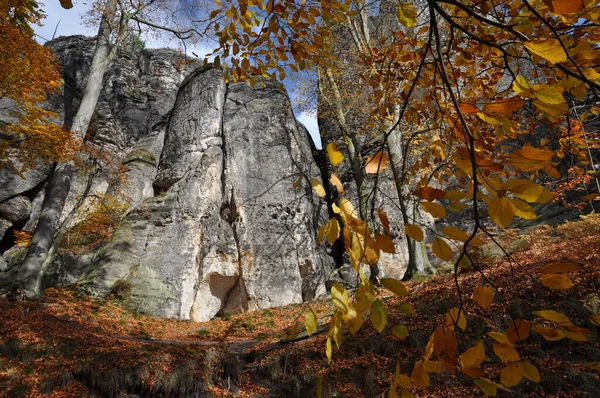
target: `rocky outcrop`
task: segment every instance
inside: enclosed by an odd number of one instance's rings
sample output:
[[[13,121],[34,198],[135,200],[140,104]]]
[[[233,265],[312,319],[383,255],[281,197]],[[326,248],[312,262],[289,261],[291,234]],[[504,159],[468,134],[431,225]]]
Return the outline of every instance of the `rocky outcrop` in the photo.
[[[308,182],[311,162],[308,136],[298,127],[286,94],[274,83],[266,81],[252,88],[246,83],[223,83],[222,71],[204,67],[195,71],[181,86],[165,132],[164,144],[154,183],[156,196],[145,200],[132,210],[109,244],[99,251],[87,280],[92,293],[106,293],[119,280],[126,280],[131,286],[128,304],[136,310],[162,316],[206,321],[219,313],[229,313],[301,302],[324,293],[325,266],[316,249],[312,197]],[[158,146],[146,144],[151,150],[136,147],[126,159],[150,167]],[[293,182],[303,175],[304,184],[292,191]],[[137,201],[147,195],[141,189],[134,188]]]

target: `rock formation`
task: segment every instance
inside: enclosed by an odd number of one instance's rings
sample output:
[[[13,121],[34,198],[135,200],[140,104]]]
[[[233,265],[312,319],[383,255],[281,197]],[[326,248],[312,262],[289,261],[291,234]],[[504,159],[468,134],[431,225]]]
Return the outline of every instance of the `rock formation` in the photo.
[[[135,310],[160,316],[206,321],[216,315],[302,302],[324,294],[326,276],[331,273],[330,259],[317,244],[315,239],[320,207],[310,188],[311,174],[315,174],[308,134],[295,119],[288,96],[274,82],[262,81],[253,87],[246,83],[224,83],[221,71],[188,62],[176,52],[167,50],[144,50],[138,55],[124,50],[105,75],[104,88],[88,136],[87,145],[105,156],[92,183],[92,193],[98,197],[113,197],[125,204],[126,212],[109,242],[75,251],[61,250],[46,281],[48,286],[79,282],[93,294],[100,295],[110,292],[115,283],[129,287],[126,304]],[[17,268],[24,250],[12,246],[14,229],[31,230],[35,224],[49,167],[42,165],[19,178],[4,169],[0,176],[5,187],[0,198],[0,233],[5,236],[0,246],[3,257],[2,270]],[[62,95],[50,96],[46,105],[59,113],[63,124],[68,125],[77,107],[94,41],[78,35],[49,42],[63,67],[65,85]],[[87,176],[81,172],[68,199],[67,212],[71,211],[85,187]],[[78,211],[75,223],[86,219],[90,210],[84,205]],[[291,188],[299,178],[303,182],[295,189]]]

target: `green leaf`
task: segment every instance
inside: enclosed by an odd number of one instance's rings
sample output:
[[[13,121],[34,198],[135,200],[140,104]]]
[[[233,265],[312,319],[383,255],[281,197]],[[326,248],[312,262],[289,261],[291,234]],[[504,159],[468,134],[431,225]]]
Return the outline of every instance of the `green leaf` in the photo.
[[[406,338],[409,334],[408,328],[404,325],[397,325],[392,328],[392,332],[397,338],[402,339]]]
[[[485,395],[490,396],[496,396],[497,394],[497,388],[496,383],[495,383],[488,379],[484,378],[480,378],[475,380],[474,379],[474,383],[481,388]]]

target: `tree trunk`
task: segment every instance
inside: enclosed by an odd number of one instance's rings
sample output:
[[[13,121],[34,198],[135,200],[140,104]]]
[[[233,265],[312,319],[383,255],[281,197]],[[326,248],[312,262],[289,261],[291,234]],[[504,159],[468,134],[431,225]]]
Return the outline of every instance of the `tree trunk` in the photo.
[[[411,223],[410,217],[414,218],[412,223],[416,223],[419,213],[410,199],[407,198],[406,186],[404,176],[404,155],[402,147],[402,137],[397,127],[389,135],[387,141],[391,167],[393,174],[404,225]],[[421,247],[423,243],[414,240],[406,235],[408,258],[407,268],[403,277],[404,280],[410,280],[417,272],[426,273],[431,273],[431,267],[427,257]]]
[[[74,162],[57,164],[49,179],[40,217],[36,227],[28,253],[17,275],[17,279],[21,282],[26,293],[30,297],[40,296],[43,292],[42,282],[45,270],[44,264],[49,264],[48,254],[54,243],[55,233],[58,228],[60,219],[71,185],[75,170]],[[72,134],[79,142],[83,141],[96,107],[102,87],[103,77],[110,63],[116,52],[116,47],[125,35],[123,28],[126,24],[121,23],[115,44],[111,46],[110,39],[113,29],[111,25],[117,9],[117,0],[108,0],[100,23],[96,45],[81,103],[75,116],[71,128]]]

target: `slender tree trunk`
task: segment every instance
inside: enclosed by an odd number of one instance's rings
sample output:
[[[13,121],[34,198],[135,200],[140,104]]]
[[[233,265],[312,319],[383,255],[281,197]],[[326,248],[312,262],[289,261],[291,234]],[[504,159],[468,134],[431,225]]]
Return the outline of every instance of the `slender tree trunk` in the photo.
[[[418,209],[415,209],[411,200],[406,198],[408,194],[406,187],[403,170],[404,156],[402,145],[402,137],[397,127],[388,136],[387,143],[391,166],[393,174],[404,225],[411,223],[411,215],[415,224],[417,222],[418,214]],[[421,243],[414,240],[405,234],[407,243],[408,260],[407,269],[402,279],[409,280],[418,272],[429,273],[431,270],[428,259],[421,249]]]
[[[45,199],[42,206],[42,210],[26,257],[17,274],[17,279],[21,282],[26,293],[29,297],[35,297],[43,294],[43,287],[41,283],[47,265],[51,259],[47,258],[56,238],[55,233],[58,229],[61,215],[71,187],[71,182],[75,173],[75,166],[73,162],[57,164],[51,174],[47,185]],[[110,41],[113,30],[112,25],[117,8],[117,0],[108,0],[100,23],[96,45],[81,103],[75,116],[71,128],[72,134],[79,142],[83,141],[98,101],[102,87],[103,77],[116,52],[116,47],[125,35],[124,26],[122,17],[117,38],[113,46]]]

